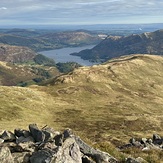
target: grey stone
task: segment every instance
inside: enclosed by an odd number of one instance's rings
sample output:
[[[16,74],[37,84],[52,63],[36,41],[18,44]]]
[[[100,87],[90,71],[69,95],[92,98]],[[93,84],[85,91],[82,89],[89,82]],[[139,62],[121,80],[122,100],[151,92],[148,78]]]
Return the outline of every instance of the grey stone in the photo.
[[[59,149],[57,153],[56,154],[55,163],[82,163],[82,158],[81,160],[82,155],[80,151],[79,147],[74,138],[67,138]]]
[[[63,136],[64,138],[63,134],[59,134],[61,135],[56,135],[54,138],[54,139],[56,146],[61,146],[63,142]]]
[[[8,147],[3,147],[5,146],[1,147],[0,148],[0,163],[14,163],[14,161],[10,151]]]
[[[4,139],[1,139],[0,137],[0,144],[4,143]]]
[[[41,150],[37,152],[33,153],[33,154],[30,158],[30,163],[51,163],[52,161],[53,155],[54,155],[50,150],[44,149],[42,150]]]
[[[16,141],[17,144],[22,143],[30,142],[34,142],[34,138],[30,136],[28,137],[21,136],[17,138]]]
[[[30,124],[29,127],[30,132],[32,136],[36,142],[44,142],[45,138],[45,134],[40,130],[38,128],[36,124]]]
[[[72,136],[73,134],[72,130],[70,129],[66,129],[63,133],[65,139]]]
[[[16,129],[15,128],[14,133],[17,137],[22,137],[20,136],[27,137],[31,136],[30,132],[26,130],[20,129]]]
[[[31,157],[30,153],[26,152],[22,152],[20,153],[12,153],[12,157],[14,158],[14,163],[29,163],[30,159],[30,155]]]
[[[157,134],[153,134],[153,141],[157,140],[161,140],[162,138]]]
[[[132,144],[133,144],[137,141],[133,138],[132,138],[128,141]]]
[[[41,131],[45,134],[45,142],[49,141],[53,141],[53,140],[55,136],[61,134],[59,132],[55,131],[51,128],[45,128]]]
[[[126,163],[141,163],[135,159],[130,157],[131,158],[127,158],[126,161]]]
[[[15,146],[13,150],[15,151],[13,152],[34,152],[35,151],[35,147],[34,143],[30,142],[26,142],[28,143],[20,143]]]
[[[126,159],[126,163],[147,163],[147,161],[140,157],[136,158],[137,159],[130,157]]]
[[[104,163],[108,162],[117,163],[117,159],[116,159],[109,154],[105,152],[99,151],[101,150],[96,150],[88,145],[78,137],[75,136],[75,140],[76,142],[79,146],[81,152],[85,155],[91,157],[94,161],[95,159],[96,163]]]
[[[142,138],[141,141],[142,144],[146,144],[147,142],[147,138]]]
[[[1,136],[1,138],[5,141],[15,141],[16,140],[16,136],[10,131],[4,131]]]
[[[94,161],[90,158],[88,156],[84,155],[82,158],[82,163],[97,163]]]

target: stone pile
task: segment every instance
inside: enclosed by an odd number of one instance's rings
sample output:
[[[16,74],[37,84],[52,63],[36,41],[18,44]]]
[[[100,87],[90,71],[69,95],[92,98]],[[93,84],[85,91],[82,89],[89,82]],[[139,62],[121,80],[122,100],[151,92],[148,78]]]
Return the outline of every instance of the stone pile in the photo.
[[[124,146],[119,147],[120,150],[122,150],[133,147],[136,147],[142,150],[143,151],[156,149],[159,150],[163,150],[163,138],[161,137],[157,134],[153,134],[153,137],[151,138],[142,138],[137,140],[133,138],[130,139],[128,144],[122,145]]]
[[[66,130],[62,133],[53,130],[53,129],[46,126],[40,130],[36,124],[29,124],[29,130],[19,129],[15,129],[13,134],[11,131],[3,131],[0,135],[0,163],[109,163],[107,162],[115,163],[118,161],[109,154],[93,148],[88,145],[79,137],[74,135],[70,129]]]

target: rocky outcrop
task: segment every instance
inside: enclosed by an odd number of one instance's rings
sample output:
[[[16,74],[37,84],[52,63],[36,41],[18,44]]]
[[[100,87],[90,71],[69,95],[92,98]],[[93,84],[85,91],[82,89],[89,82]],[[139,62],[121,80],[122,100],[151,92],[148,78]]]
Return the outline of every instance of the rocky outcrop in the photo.
[[[61,133],[50,128],[46,126],[40,130],[36,124],[29,124],[29,131],[21,129],[15,129],[13,134],[11,131],[5,131],[0,135],[1,139],[0,156],[0,162],[3,163],[110,163],[116,163],[118,159],[116,159],[109,154],[93,148],[86,144],[85,142],[75,135],[74,135],[70,129],[68,129]]]
[[[153,150],[163,150],[163,138],[161,137],[157,134],[153,134],[153,137],[151,138],[142,138],[138,139],[132,138],[130,139],[128,144],[122,145],[124,146],[119,147],[119,149],[123,151],[125,149],[135,147],[141,149],[142,151]]]

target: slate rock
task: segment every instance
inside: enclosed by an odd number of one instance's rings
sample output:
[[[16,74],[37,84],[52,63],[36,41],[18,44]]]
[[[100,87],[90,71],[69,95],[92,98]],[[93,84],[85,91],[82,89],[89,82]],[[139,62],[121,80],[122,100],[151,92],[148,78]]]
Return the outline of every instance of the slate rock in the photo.
[[[76,142],[79,146],[81,152],[85,155],[91,157],[94,161],[95,159],[96,163],[104,163],[108,162],[117,163],[117,160],[109,154],[105,152],[99,151],[101,150],[96,150],[88,145],[78,137],[74,136],[76,137],[74,137]]]
[[[84,155],[82,158],[82,163],[97,163],[94,161],[90,158],[88,156]]]
[[[31,136],[27,137],[21,136],[17,138],[16,141],[17,144],[22,143],[30,142],[34,142],[34,138]]]
[[[61,146],[63,142],[64,136],[63,134],[59,134],[61,135],[56,135],[54,138],[54,139],[56,146]]]
[[[52,161],[53,155],[54,155],[52,151],[45,149],[41,150],[38,150],[40,151],[33,153],[33,154],[30,158],[30,163],[51,163]]]
[[[4,143],[4,139],[1,139],[0,137],[0,144]]]
[[[22,137],[20,136],[27,137],[31,136],[30,132],[26,130],[22,129],[16,129],[15,128],[14,133],[17,137]]]
[[[61,134],[59,132],[55,131],[51,128],[47,127],[49,128],[45,128],[41,131],[45,134],[45,141],[44,139],[45,142],[49,141],[53,141],[53,140],[55,136]]]
[[[3,147],[5,146],[1,147],[0,148],[0,163],[14,163],[14,161],[10,151],[8,147]]]
[[[39,129],[36,124],[30,124],[29,127],[30,132],[32,136],[36,142],[44,142],[45,138],[45,134],[40,130]]]
[[[16,136],[10,131],[4,131],[1,136],[1,140],[2,139],[5,141],[15,141],[16,140]]]
[[[72,136],[73,134],[72,130],[70,129],[66,129],[63,133],[65,139]]]
[[[162,138],[157,134],[153,134],[153,141],[157,140],[161,140]]]
[[[56,155],[55,162],[58,163],[82,163],[82,158],[81,160],[82,155],[80,151],[79,147],[74,138],[67,138],[59,149]]]
[[[142,138],[141,141],[142,144],[146,144],[147,142],[147,138]]]
[[[163,139],[157,134],[153,134],[153,143],[156,144],[161,145],[163,143]]]

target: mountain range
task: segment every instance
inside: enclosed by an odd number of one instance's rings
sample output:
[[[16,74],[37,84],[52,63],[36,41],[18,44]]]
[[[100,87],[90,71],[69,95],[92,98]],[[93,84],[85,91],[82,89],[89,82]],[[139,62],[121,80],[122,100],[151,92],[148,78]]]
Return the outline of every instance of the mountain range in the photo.
[[[99,43],[102,39],[103,38],[99,37],[97,33],[93,33],[89,31],[84,30],[70,31],[66,31],[62,32],[45,30],[35,30],[17,29],[13,29],[11,30],[7,30],[1,31],[0,36],[0,43],[5,44],[19,46],[25,46],[30,48],[35,51],[43,51],[47,50],[60,48],[74,46],[80,46],[84,45],[95,44]]]
[[[163,53],[163,30],[158,30],[154,32],[148,32],[140,34],[134,34],[127,36],[109,36],[92,49],[86,50],[84,50],[78,53],[74,53],[71,55],[75,55],[79,56],[84,59],[93,61],[97,61],[101,60],[102,61],[106,61],[109,59],[117,57],[124,55],[135,54],[139,53],[140,54],[151,54],[162,55]]]

